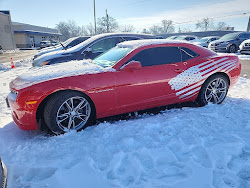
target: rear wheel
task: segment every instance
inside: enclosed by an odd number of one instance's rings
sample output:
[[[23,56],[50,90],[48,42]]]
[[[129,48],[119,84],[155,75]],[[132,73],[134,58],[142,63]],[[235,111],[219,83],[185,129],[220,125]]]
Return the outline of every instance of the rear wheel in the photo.
[[[236,53],[237,49],[235,45],[232,45],[230,46],[228,51],[230,52],[228,53]]]
[[[203,85],[197,98],[196,101],[200,106],[203,106],[209,103],[219,104],[223,102],[227,94],[229,85],[228,80],[225,76],[221,75],[214,75],[207,79]]]
[[[46,123],[51,131],[56,134],[60,134],[63,133],[71,131],[69,130],[74,130],[78,131],[83,129],[85,128],[91,123],[92,119],[92,111],[91,104],[88,98],[80,93],[72,91],[68,91],[70,92],[61,92],[56,94],[52,96],[46,105],[44,111],[44,118]]]

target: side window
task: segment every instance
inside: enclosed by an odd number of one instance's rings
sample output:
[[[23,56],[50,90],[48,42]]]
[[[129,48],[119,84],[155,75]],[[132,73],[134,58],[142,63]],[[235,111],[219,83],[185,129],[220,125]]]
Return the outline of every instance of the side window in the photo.
[[[246,39],[250,39],[250,33],[246,33],[248,34],[244,34],[246,35]]]
[[[104,52],[112,48],[118,43],[123,41],[122,38],[118,37],[113,37],[115,38],[110,38],[104,39],[100,41],[99,41],[91,46],[92,50],[92,53],[100,52]]]
[[[245,38],[244,34],[240,34],[239,37],[241,39],[245,39]]]
[[[199,56],[199,54],[193,51],[188,48],[184,47],[182,47],[180,48],[181,54],[182,62],[184,62],[195,57]]]
[[[185,40],[189,41],[190,39],[190,37],[186,37]]]
[[[212,41],[216,40],[216,38],[211,38],[210,41]]]
[[[192,40],[196,39],[193,37],[188,38],[191,40]]]
[[[132,60],[139,61],[140,61],[143,67],[157,65],[167,64],[176,63],[181,61],[180,49],[177,47],[158,47],[156,48],[152,48],[144,50],[140,52],[131,58],[130,59],[128,62]]]

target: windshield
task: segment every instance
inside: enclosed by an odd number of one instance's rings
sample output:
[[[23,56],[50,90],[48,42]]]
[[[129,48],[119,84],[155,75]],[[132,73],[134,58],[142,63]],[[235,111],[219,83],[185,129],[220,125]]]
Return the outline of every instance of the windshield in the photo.
[[[208,38],[202,38],[198,41],[201,42],[206,42],[210,39]]]
[[[235,39],[238,35],[240,33],[229,33],[231,34],[227,34],[221,37],[219,40],[230,40]]]
[[[132,49],[130,48],[125,48],[115,47],[104,53],[102,54],[93,60],[94,62],[95,63],[105,68],[108,67],[110,67],[117,63],[117,62],[128,54]]]

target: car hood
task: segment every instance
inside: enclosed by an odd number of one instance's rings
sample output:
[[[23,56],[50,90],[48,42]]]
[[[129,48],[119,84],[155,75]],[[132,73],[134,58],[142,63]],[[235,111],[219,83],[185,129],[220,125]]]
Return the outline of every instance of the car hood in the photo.
[[[37,55],[40,56],[46,53],[50,53],[51,52],[63,50],[63,47],[61,46],[57,47],[53,47],[45,48],[44,50],[40,50]]]
[[[63,50],[49,52],[42,55],[38,57],[33,61],[36,62],[42,62],[55,58],[60,57],[64,55],[70,55],[72,54],[67,51],[67,50],[61,49]]]
[[[104,68],[96,64],[91,60],[83,60],[79,61],[73,61],[47,66],[45,66],[37,68],[33,68],[29,69],[28,73],[24,75],[19,76],[10,83],[10,87],[16,89],[14,90],[19,90],[39,83],[43,82],[60,78],[68,77],[72,76],[88,74],[94,74],[102,72],[108,72],[115,71],[115,69],[111,68]]]

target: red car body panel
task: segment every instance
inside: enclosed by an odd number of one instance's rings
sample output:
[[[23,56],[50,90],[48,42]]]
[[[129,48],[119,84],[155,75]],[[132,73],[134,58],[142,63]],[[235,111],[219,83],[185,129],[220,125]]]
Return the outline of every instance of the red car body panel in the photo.
[[[226,73],[230,80],[230,88],[236,83],[240,75],[241,67],[238,57],[229,55],[223,56],[219,56],[215,53],[211,51],[191,44],[183,43],[168,43],[164,44],[149,45],[137,48],[131,52],[112,67],[117,71],[111,72],[103,72],[95,74],[88,74],[61,78],[47,81],[40,83],[18,90],[17,100],[13,100],[9,96],[8,101],[12,110],[12,115],[15,122],[21,129],[28,130],[33,130],[38,129],[36,117],[37,110],[42,101],[50,95],[56,92],[64,90],[76,90],[84,93],[89,96],[95,105],[96,113],[96,117],[100,118],[150,108],[188,101],[193,101],[197,98],[200,88],[207,78],[213,74],[219,72]],[[167,46],[176,46],[187,47],[198,53],[199,56],[184,62],[146,67],[137,70],[125,71],[119,69],[132,57],[140,51],[148,48],[161,47]],[[11,81],[10,88],[15,91],[15,85]],[[196,80],[186,81],[194,78],[188,74],[192,74],[196,76]],[[25,104],[29,101],[38,101],[34,104]],[[197,73],[193,71],[198,71],[199,77],[197,77]],[[190,81],[190,84],[185,83]]]

